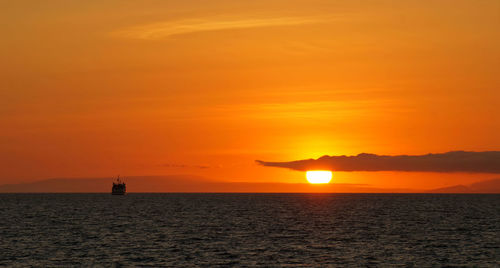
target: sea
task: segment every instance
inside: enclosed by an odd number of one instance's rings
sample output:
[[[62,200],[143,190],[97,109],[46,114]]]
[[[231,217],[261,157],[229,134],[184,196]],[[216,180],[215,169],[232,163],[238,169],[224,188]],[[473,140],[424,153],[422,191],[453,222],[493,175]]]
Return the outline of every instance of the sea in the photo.
[[[0,194],[0,266],[13,267],[235,267],[483,267],[500,267],[500,195],[462,194],[210,194],[132,194],[113,196],[109,194]]]

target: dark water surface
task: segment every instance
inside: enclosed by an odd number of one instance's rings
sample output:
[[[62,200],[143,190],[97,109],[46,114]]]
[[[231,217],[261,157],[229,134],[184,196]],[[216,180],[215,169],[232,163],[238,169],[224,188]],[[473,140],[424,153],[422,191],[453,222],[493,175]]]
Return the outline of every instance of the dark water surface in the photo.
[[[181,266],[392,266],[435,266],[453,265],[500,267],[500,195],[344,194],[131,194],[124,196],[113,196],[106,194],[0,194],[0,266]]]

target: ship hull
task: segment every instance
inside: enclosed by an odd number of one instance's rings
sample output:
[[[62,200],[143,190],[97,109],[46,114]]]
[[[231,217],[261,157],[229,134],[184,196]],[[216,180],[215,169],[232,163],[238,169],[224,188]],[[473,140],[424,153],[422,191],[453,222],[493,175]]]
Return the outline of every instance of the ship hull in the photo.
[[[126,184],[122,181],[121,181],[119,177],[118,177],[116,182],[113,182],[112,189],[112,195],[124,195],[126,191]]]

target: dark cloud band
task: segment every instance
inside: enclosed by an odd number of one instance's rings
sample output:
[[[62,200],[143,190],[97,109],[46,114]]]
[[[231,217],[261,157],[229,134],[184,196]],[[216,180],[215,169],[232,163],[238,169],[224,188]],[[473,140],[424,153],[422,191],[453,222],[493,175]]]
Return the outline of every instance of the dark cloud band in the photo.
[[[406,155],[390,156],[362,153],[355,156],[326,156],[316,159],[301,160],[286,162],[270,162],[255,160],[262,166],[287,168],[301,171],[314,170],[353,171],[402,171],[425,172],[459,172],[482,173],[500,173],[500,151],[471,152],[459,151],[437,154],[415,155]]]

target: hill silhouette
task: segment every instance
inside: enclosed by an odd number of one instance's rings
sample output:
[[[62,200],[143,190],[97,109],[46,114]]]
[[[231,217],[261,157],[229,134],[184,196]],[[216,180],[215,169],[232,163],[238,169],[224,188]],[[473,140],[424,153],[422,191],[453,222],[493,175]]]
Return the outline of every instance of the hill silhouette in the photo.
[[[332,183],[321,185],[316,185],[305,183],[282,183],[272,182],[268,183],[254,182],[223,182],[211,180],[203,177],[184,175],[172,175],[168,176],[139,176],[125,177],[124,180],[127,184],[127,190],[130,194],[134,192],[141,193],[183,192],[187,193],[192,192],[243,192],[254,192],[271,193],[275,192],[304,193],[322,192],[329,193],[500,193],[500,179],[496,179],[484,181],[468,185],[458,185],[430,190],[409,189],[399,188],[378,188],[363,184]],[[110,193],[113,178],[54,178],[29,183],[11,184],[0,185],[0,193]]]
[[[468,185],[458,185],[447,187],[435,189],[427,192],[432,193],[500,193],[500,178],[496,179],[487,180],[475,183]]]

